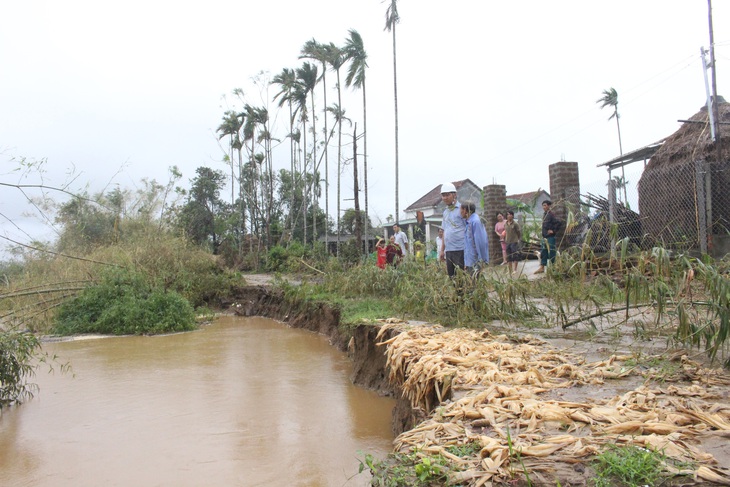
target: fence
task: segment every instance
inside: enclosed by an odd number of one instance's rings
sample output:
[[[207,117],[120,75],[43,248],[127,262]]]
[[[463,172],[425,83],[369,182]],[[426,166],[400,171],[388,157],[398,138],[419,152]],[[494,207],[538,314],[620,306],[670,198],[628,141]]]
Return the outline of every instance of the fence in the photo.
[[[581,208],[566,236],[570,244],[582,243],[589,236],[589,242],[597,251],[607,251],[613,243],[627,238],[634,248],[647,249],[659,244],[667,249],[724,255],[730,233],[730,172],[727,164],[709,163],[703,160],[673,162],[669,164],[646,166],[640,162],[617,170],[612,171],[612,178],[602,182],[597,181],[580,189]]]

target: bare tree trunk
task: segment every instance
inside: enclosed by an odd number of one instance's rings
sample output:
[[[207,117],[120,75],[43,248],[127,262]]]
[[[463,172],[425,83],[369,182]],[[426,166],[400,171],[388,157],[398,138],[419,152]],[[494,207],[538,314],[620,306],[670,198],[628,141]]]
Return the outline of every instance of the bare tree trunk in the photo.
[[[324,100],[324,123],[325,143],[324,148],[325,170],[325,223],[324,221],[325,229],[325,248],[328,252],[328,238],[327,220],[329,216],[329,180],[328,157],[328,147],[329,137],[327,119],[327,91],[326,78],[325,74],[327,70],[327,64],[322,61],[323,74],[322,78],[323,82]]]
[[[341,193],[342,153],[341,155],[342,147],[342,110],[341,99],[340,78],[339,69],[337,70],[338,94],[338,105],[340,112],[338,116],[338,143],[337,176],[337,215],[336,219],[337,223],[337,233],[336,254],[339,258],[340,241],[341,235],[340,223],[341,213]]]
[[[363,142],[364,140],[363,149],[364,171],[364,187],[365,209],[364,221],[365,229],[365,238],[364,247],[365,255],[369,254],[369,230],[368,207],[368,183],[367,148],[367,123],[366,100],[366,94],[365,83],[363,79],[362,89],[363,95],[363,119],[364,125]]]
[[[353,162],[354,194],[355,224],[355,236],[357,248],[359,248],[362,241],[362,225],[360,212],[359,197],[358,172],[357,149],[357,138],[356,123],[353,135]]]
[[[316,191],[314,191],[315,185],[319,185],[318,177],[316,181],[314,177],[316,170],[317,157],[316,156],[317,152],[316,121],[316,115],[314,99],[314,90],[311,91],[312,115],[313,139],[313,155],[312,159],[313,173],[313,178],[312,185],[313,189],[312,194],[313,218],[312,241],[313,245],[315,244],[317,236],[317,227],[316,216],[317,200]]]
[[[395,22],[392,26],[393,42],[393,55],[394,77],[394,94],[395,116],[395,213],[394,218],[397,223],[399,220],[399,142],[398,107],[397,84],[397,73],[396,66],[397,68],[396,55],[396,29]]]

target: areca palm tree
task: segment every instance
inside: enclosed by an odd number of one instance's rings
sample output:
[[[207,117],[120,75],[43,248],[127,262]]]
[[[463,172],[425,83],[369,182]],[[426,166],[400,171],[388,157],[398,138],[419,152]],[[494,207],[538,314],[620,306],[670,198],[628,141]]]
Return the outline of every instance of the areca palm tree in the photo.
[[[609,121],[615,118],[617,126],[619,146],[620,150],[620,156],[623,156],[620,126],[619,120],[620,116],[617,110],[618,102],[618,95],[616,90],[613,87],[602,91],[603,96],[595,102],[601,104],[600,108],[611,107],[613,108],[613,112],[608,119]],[[628,204],[627,198],[626,185],[623,186],[624,194],[624,202]],[[621,169],[622,173],[621,180],[625,182],[625,174],[624,167],[622,164]]]
[[[296,180],[295,165],[295,151],[294,122],[293,95],[297,80],[296,73],[293,69],[284,68],[281,72],[273,77],[271,84],[279,85],[280,89],[274,96],[274,100],[280,99],[278,105],[280,108],[286,103],[289,109],[289,124],[290,130],[289,134],[290,144],[290,168],[292,180]],[[294,204],[294,192],[292,191],[290,195],[290,209]],[[287,220],[290,226],[292,222],[290,210]]]
[[[317,66],[305,61],[302,67],[296,70],[298,83],[303,91],[305,96],[310,96],[311,103],[313,144],[312,153],[313,169],[313,173],[317,171],[314,165],[317,159],[316,119],[315,115],[316,111],[315,106],[314,90],[318,80],[318,71]],[[304,153],[305,151],[304,164],[305,168],[304,173],[304,181],[307,182],[306,159],[306,130],[305,133],[305,138]],[[316,212],[314,212],[313,223],[313,235],[316,235]],[[304,235],[306,245],[306,217],[307,213],[305,204],[305,230]],[[304,187],[309,187],[306,183]],[[308,188],[304,190],[307,192]]]
[[[338,236],[336,250],[338,257],[339,255],[339,246],[341,234],[341,227],[340,223],[341,215],[341,171],[342,123],[344,121],[349,121],[351,126],[351,121],[345,116],[345,112],[339,104],[334,104],[326,109],[333,114],[336,123],[338,127],[338,164],[337,187],[337,234]]]
[[[336,106],[337,113],[344,114],[344,110],[341,109],[342,104],[341,97],[341,87],[340,70],[347,60],[343,50],[331,43],[325,46],[328,62],[336,74],[337,80],[336,84],[338,100]],[[335,114],[335,122],[338,128],[338,142],[337,165],[337,219],[338,239],[336,247],[336,255],[339,256],[340,233],[341,203],[341,186],[342,164],[342,126],[343,116],[339,116]]]
[[[306,124],[308,120],[307,99],[307,94],[297,80],[292,99],[294,106],[294,117],[298,117],[301,127],[296,129],[291,135],[295,142],[298,156],[295,162],[295,174],[293,178],[293,189],[301,188],[301,204],[299,208],[293,207],[289,211],[293,213],[291,227],[293,230],[297,227],[300,213],[302,217],[303,244],[306,244],[306,209],[307,205],[306,184]]]
[[[366,84],[367,54],[365,50],[362,38],[356,30],[350,28],[348,37],[343,49],[346,58],[350,63],[346,78],[346,87],[353,86],[362,90],[363,98],[363,150],[364,170],[365,212],[367,216],[368,210],[368,181],[367,177],[368,173],[367,152],[367,111]],[[368,242],[369,228],[365,227],[366,242]],[[396,179],[396,206],[397,204],[397,177]]]
[[[396,44],[396,26],[400,21],[399,14],[397,8],[397,0],[390,0],[386,12],[386,23],[385,30],[392,32],[393,50],[393,64],[394,86],[395,127],[395,218],[397,223],[399,217],[399,154],[398,133],[399,129],[398,120],[398,100],[397,77]]]
[[[244,201],[243,197],[242,172],[242,155],[243,143],[240,132],[244,124],[245,117],[244,113],[240,113],[230,110],[225,112],[222,123],[216,130],[220,133],[219,140],[226,136],[230,137],[229,144],[230,151],[229,156],[229,160],[231,167],[231,202],[232,208],[235,204],[235,182],[236,178],[234,168],[234,150],[238,152],[239,192],[239,197],[241,216],[240,238],[238,242],[238,252],[242,252],[243,237],[245,234],[246,222]]]
[[[324,112],[324,132],[326,141],[328,140],[327,105],[327,96],[326,73],[330,55],[330,51],[326,45],[319,43],[313,38],[304,44],[300,52],[300,59],[305,58],[312,59],[320,62],[322,66],[322,73],[321,78],[323,85],[323,97],[325,109]],[[328,143],[325,142],[324,147],[325,177],[325,214],[329,217],[329,180],[328,157]],[[328,232],[325,230],[325,246],[328,247]],[[315,169],[316,173],[319,169],[319,164],[317,161]]]
[[[225,112],[221,123],[216,130],[219,134],[219,140],[225,137],[229,137],[229,152],[228,156],[231,169],[231,204],[234,204],[235,200],[235,195],[234,191],[235,187],[234,157],[233,156],[234,151],[238,146],[240,149],[240,139],[239,134],[242,124],[241,118],[237,112],[230,110]]]

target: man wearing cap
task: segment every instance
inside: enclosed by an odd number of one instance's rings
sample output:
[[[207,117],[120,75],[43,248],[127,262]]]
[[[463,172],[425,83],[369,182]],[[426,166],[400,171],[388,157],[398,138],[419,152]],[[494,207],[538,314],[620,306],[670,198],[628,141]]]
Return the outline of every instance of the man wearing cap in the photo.
[[[439,250],[439,258],[446,261],[447,272],[449,277],[453,277],[456,268],[464,269],[465,230],[466,226],[465,220],[461,216],[460,204],[456,200],[456,189],[453,184],[448,182],[441,185],[441,197],[446,207],[443,213],[443,218],[441,227],[444,232],[442,247]]]

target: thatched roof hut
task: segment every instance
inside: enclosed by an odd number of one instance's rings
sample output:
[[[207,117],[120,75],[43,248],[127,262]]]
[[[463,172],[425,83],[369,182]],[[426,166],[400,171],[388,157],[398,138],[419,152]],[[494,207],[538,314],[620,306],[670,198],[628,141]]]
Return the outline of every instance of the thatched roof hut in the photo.
[[[668,137],[660,149],[652,156],[639,181],[639,208],[644,231],[666,246],[676,248],[701,248],[702,229],[706,229],[714,235],[727,234],[730,224],[730,104],[718,96],[719,119],[721,123],[719,132],[722,154],[719,158],[716,144],[712,141],[707,108],[703,108],[683,124],[677,132]]]

